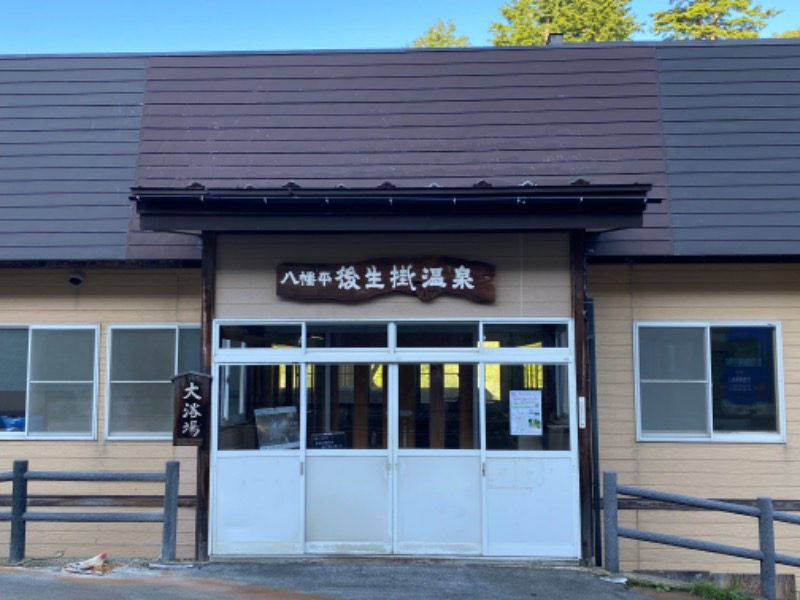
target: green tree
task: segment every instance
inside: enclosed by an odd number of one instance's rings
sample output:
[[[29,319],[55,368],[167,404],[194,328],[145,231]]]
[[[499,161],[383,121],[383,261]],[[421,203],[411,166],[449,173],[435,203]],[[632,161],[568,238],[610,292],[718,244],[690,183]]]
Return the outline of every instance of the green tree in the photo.
[[[774,37],[779,38],[796,38],[800,37],[800,29],[796,29],[777,34],[775,34]]]
[[[573,42],[629,41],[633,33],[640,31],[642,27],[630,9],[630,0],[510,0],[500,8],[501,15],[506,21],[502,23],[493,22],[488,30],[493,36],[491,41],[494,46],[521,46],[546,44],[549,33],[559,33],[564,35],[565,41]]]
[[[451,20],[443,21],[439,19],[436,24],[432,25],[424,34],[413,41],[410,47],[419,48],[439,48],[470,47],[470,39],[466,36],[457,36],[455,26]]]
[[[779,14],[780,10],[762,8],[759,4],[754,6],[752,0],[670,0],[671,9],[652,13],[653,22],[652,31],[665,39],[676,40],[700,39],[707,40],[757,38],[760,31],[766,27],[769,20]]]

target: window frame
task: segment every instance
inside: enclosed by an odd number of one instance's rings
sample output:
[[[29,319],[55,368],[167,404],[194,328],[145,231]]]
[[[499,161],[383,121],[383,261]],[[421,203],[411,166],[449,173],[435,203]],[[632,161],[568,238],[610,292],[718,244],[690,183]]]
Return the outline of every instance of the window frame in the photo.
[[[121,331],[166,330],[175,332],[175,345],[173,351],[173,370],[176,375],[180,360],[180,330],[185,329],[194,329],[200,331],[200,323],[152,323],[148,324],[108,324],[106,362],[105,403],[104,436],[108,441],[154,441],[159,442],[173,440],[173,422],[169,423],[166,432],[150,435],[123,433],[112,433],[111,428],[111,410],[112,402],[111,389],[114,382],[112,378],[113,346],[114,342],[114,331]],[[170,394],[169,402],[175,401]]]
[[[633,321],[633,352],[636,442],[679,442],[704,443],[786,443],[783,349],[781,323],[776,321],[719,321]],[[704,341],[705,395],[708,428],[706,436],[693,433],[682,434],[674,433],[655,434],[642,431],[641,412],[641,387],[639,333],[642,328],[702,328]],[[711,345],[711,328],[735,327],[772,328],[774,335],[774,342],[776,413],[777,432],[715,432],[713,422],[713,387]]]
[[[530,452],[551,458],[566,458],[577,456],[579,423],[582,417],[576,386],[576,348],[574,320],[566,317],[512,318],[505,317],[441,319],[397,318],[336,319],[310,318],[304,319],[214,319],[212,332],[213,366],[214,377],[218,379],[226,366],[292,365],[300,368],[301,386],[306,386],[307,366],[313,364],[339,364],[343,363],[396,365],[441,363],[474,364],[478,370],[478,387],[483,385],[485,365],[549,365],[566,368],[566,385],[560,409],[566,412],[570,419],[569,450],[531,450]],[[474,347],[435,348],[397,347],[397,324],[413,324],[440,323],[453,324],[478,323],[478,338]],[[329,348],[309,347],[306,342],[308,325],[344,324],[361,325],[365,324],[384,325],[388,328],[387,346],[382,348]],[[564,346],[544,347],[494,347],[484,343],[484,325],[563,325]],[[223,326],[280,326],[297,325],[301,331],[299,347],[227,347],[222,336]],[[272,451],[252,449],[220,449],[221,400],[223,387],[216,383],[212,388],[212,429],[211,438],[212,456],[256,457]],[[491,450],[487,455],[496,458],[514,458],[519,456],[519,450]],[[424,453],[428,450],[407,449],[399,451],[405,454]],[[301,436],[301,452],[306,452],[305,436]],[[463,451],[480,453],[480,450]]]
[[[0,440],[70,441],[92,441],[97,440],[99,373],[100,325],[95,324],[0,324],[0,329],[7,329],[26,330],[28,338],[28,345],[26,359],[25,388],[25,431],[19,432],[12,432],[0,431]],[[91,430],[86,434],[71,434],[61,433],[45,434],[29,432],[30,413],[31,365],[33,346],[32,336],[34,331],[65,331],[67,330],[92,331],[94,336],[92,374],[93,378],[92,389]]]

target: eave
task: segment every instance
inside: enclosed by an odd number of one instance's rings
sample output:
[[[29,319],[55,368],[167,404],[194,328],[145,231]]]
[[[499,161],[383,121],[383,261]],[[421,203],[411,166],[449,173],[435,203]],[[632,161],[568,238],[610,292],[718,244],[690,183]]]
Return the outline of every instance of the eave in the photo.
[[[136,204],[143,229],[173,231],[351,232],[434,231],[492,231],[566,229],[600,230],[640,226],[646,204],[661,201],[647,198],[650,184],[612,185],[594,185],[581,183],[564,186],[542,186],[528,185],[501,187],[479,185],[469,188],[397,188],[389,184],[376,188],[302,188],[293,184],[273,189],[133,188],[131,198]]]

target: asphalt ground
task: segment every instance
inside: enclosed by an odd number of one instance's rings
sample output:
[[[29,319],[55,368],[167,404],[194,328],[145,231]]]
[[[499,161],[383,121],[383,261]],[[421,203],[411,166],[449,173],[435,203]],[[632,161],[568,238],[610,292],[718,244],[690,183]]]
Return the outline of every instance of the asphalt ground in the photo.
[[[113,565],[113,570],[103,576],[64,573],[58,565],[0,568],[0,600],[138,600],[147,599],[170,600],[252,599],[267,600],[511,600],[519,599],[554,600],[648,600],[647,596],[604,578],[598,573],[575,567],[557,567],[525,562],[395,559],[322,559],[216,562],[177,568],[149,568],[145,565]]]

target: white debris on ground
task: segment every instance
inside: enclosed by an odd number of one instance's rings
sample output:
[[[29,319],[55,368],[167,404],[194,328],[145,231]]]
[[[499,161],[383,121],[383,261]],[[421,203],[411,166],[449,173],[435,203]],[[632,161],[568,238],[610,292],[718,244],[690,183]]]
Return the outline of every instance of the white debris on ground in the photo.
[[[627,577],[622,576],[616,577],[609,576],[605,576],[600,578],[603,582],[604,581],[620,585],[627,585],[628,581]]]
[[[70,573],[98,575],[104,575],[111,570],[111,566],[107,559],[107,553],[104,552],[86,560],[67,564],[62,567],[63,571]]]

